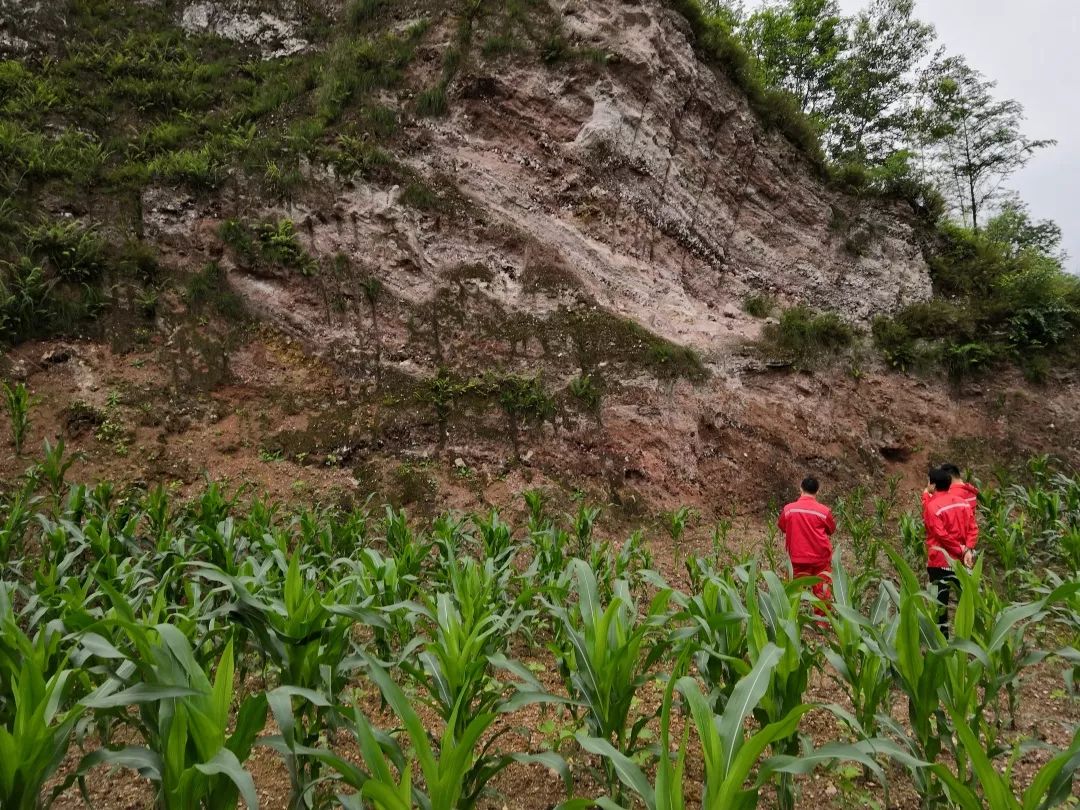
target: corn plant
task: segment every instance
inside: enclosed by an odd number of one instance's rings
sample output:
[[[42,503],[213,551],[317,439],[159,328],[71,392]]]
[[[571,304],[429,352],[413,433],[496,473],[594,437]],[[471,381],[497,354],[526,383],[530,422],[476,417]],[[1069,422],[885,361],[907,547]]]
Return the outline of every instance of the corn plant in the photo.
[[[802,643],[803,626],[807,619],[801,608],[803,589],[799,581],[784,583],[770,570],[760,575],[765,588],[759,588],[755,568],[751,567],[747,585],[746,602],[749,614],[747,625],[749,663],[755,666],[765,652],[778,649],[782,655],[768,668],[769,686],[754,710],[754,715],[762,726],[779,723],[802,705],[811,670],[816,667],[818,660],[815,650]],[[777,789],[777,801],[780,808],[793,808],[795,799],[792,773],[781,773]],[[798,751],[799,737],[794,733],[774,738],[772,745],[776,754],[793,755]]]
[[[54,499],[59,499],[64,489],[66,475],[76,458],[72,456],[65,456],[65,444],[61,437],[54,446],[46,438],[42,459],[31,469],[30,474],[33,478],[43,481]]]
[[[316,780],[318,760],[298,758],[293,749],[314,744],[330,716],[328,709],[345,685],[346,671],[343,663],[351,649],[351,629],[354,621],[361,620],[370,625],[385,625],[381,616],[356,599],[355,585],[342,596],[343,607],[336,605],[320,591],[318,582],[306,576],[312,569],[301,566],[299,555],[293,554],[288,564],[280,599],[274,598],[265,583],[249,578],[240,580],[208,567],[199,568],[203,577],[225,583],[235,600],[225,607],[234,622],[250,630],[262,657],[274,666],[280,683],[286,690],[276,693],[271,707],[280,726],[287,722],[293,730],[293,738],[283,737],[278,748],[284,752],[292,789],[293,805],[306,806],[308,789]],[[294,699],[286,711],[282,696]],[[311,699],[312,692],[321,699]]]
[[[401,561],[393,557],[385,557],[373,548],[361,550],[358,567],[352,577],[356,584],[358,593],[369,607],[378,613],[380,620],[371,622],[372,645],[380,660],[388,664],[410,650],[410,641],[419,645],[419,639],[414,639],[414,627],[419,614],[415,607],[422,588],[416,559],[411,552],[403,555]]]
[[[920,521],[908,512],[900,517],[898,527],[900,538],[900,550],[905,563],[910,569],[918,570],[926,567],[927,555],[923,528]]]
[[[878,715],[886,707],[892,685],[892,674],[882,646],[894,643],[893,602],[887,590],[881,590],[868,615],[864,615],[853,602],[851,579],[841,561],[841,554],[838,549],[834,554],[832,572],[833,605],[827,615],[832,632],[828,647],[822,652],[833,669],[830,674],[849,695],[853,708],[852,714],[833,706],[833,711],[846,720],[854,732],[864,739],[876,736],[879,730]]]
[[[500,517],[497,510],[492,510],[488,515],[474,515],[471,520],[478,531],[484,558],[493,560],[499,566],[508,565],[516,551],[511,529]]]
[[[9,416],[12,441],[17,456],[21,455],[23,447],[30,424],[30,410],[34,403],[28,389],[25,384],[20,382],[10,385],[5,382],[0,382],[3,391],[6,408]]]
[[[299,517],[298,522],[301,544],[313,562],[321,560],[327,566],[335,566],[344,558],[351,558],[366,542],[369,515],[365,507],[339,515],[327,510],[304,510]],[[272,515],[268,515],[267,520],[272,519]]]
[[[27,656],[16,674],[6,685],[5,699],[12,703],[3,713],[6,717],[0,724],[0,806],[14,810],[37,810],[46,784],[60,768],[76,723],[84,711],[82,707],[64,708],[73,680],[71,669],[64,669],[48,675],[34,656]]]
[[[462,562],[454,578],[455,592],[437,594],[422,611],[434,630],[419,656],[419,666],[408,661],[401,665],[429,695],[434,708],[445,723],[456,722],[455,733],[462,735],[474,715],[486,711],[493,711],[504,702],[505,685],[494,677],[493,670],[508,667],[517,672],[502,654],[510,637],[529,614],[504,605],[501,611],[496,595],[500,581],[490,557],[483,565],[471,560]],[[528,675],[533,695],[543,695],[542,691]]]
[[[696,512],[691,508],[686,506],[682,506],[674,510],[665,512],[661,514],[661,523],[672,539],[677,546],[681,539],[690,520],[696,516]]]
[[[983,586],[982,578],[983,560],[979,559],[973,571],[957,570],[961,583],[961,596],[955,621],[958,637],[971,642],[964,647],[977,657],[980,668],[978,682],[983,688],[982,697],[973,711],[979,718],[984,715],[988,706],[994,705],[994,725],[999,732],[1004,727],[1006,715],[1010,720],[1010,727],[1015,728],[1019,687],[1024,670],[1042,661],[1049,653],[1034,647],[1029,628],[1040,623],[1058,604],[1070,611],[1080,590],[1080,580],[1072,579],[1047,589],[1042,597],[1031,602],[1008,604],[994,591]],[[999,705],[1003,695],[1005,699],[1005,710]],[[958,711],[960,707],[954,701],[951,706]]]
[[[528,526],[531,534],[548,528],[551,522],[545,513],[546,501],[543,491],[539,489],[531,489],[523,492],[522,496],[529,514]]]
[[[595,574],[582,560],[570,562],[576,577],[578,602],[576,612],[562,606],[550,606],[560,625],[561,636],[566,646],[554,648],[569,694],[582,705],[589,736],[609,741],[622,753],[632,755],[637,749],[641,732],[656,713],[644,714],[631,721],[630,713],[639,689],[656,677],[653,668],[671,648],[671,639],[664,626],[669,617],[667,609],[672,594],[668,588],[657,593],[644,616],[639,615],[625,580],[615,583],[614,596],[605,608],[600,600]],[[608,767],[608,783],[614,785],[615,771]]]
[[[845,496],[838,498],[834,508],[838,528],[848,536],[860,576],[859,579],[875,577],[878,570],[878,561],[881,549],[880,530],[888,518],[889,507],[886,501],[876,501],[874,514],[868,515],[865,504],[866,493],[862,487],[857,487]]]
[[[267,704],[265,694],[251,695],[242,701],[231,724],[230,711],[234,693],[234,664],[232,643],[228,644],[218,663],[213,681],[195,658],[187,638],[175,627],[160,624],[152,628],[135,625],[126,628],[133,650],[128,655],[99,638],[85,637],[83,641],[92,655],[107,662],[119,662],[105,683],[81,702],[91,711],[107,713],[117,720],[128,717],[128,707],[137,707],[145,745],[95,751],[82,758],[77,769],[80,779],[99,763],[133,768],[158,786],[155,804],[159,810],[232,810],[240,797],[250,810],[259,807],[253,781],[243,765],[265,721]]]
[[[443,569],[453,564],[456,560],[466,539],[466,534],[463,520],[447,515],[442,515],[433,522],[431,535],[433,545],[439,554],[439,568]],[[441,571],[436,571],[437,576]]]
[[[769,671],[784,655],[778,647],[766,646],[755,664],[732,690],[731,699],[721,714],[716,714],[694,679],[685,676],[669,684],[661,712],[661,745],[655,780],[652,784],[640,766],[606,741],[579,733],[578,741],[586,751],[605,757],[620,780],[649,810],[685,810],[685,783],[688,725],[673,764],[670,755],[670,721],[673,686],[683,697],[701,746],[704,780],[702,807],[748,810],[757,806],[761,787],[775,775],[805,773],[824,762],[846,759],[858,761],[875,770],[881,770],[865,747],[837,745],[803,758],[783,757],[762,760],[765,751],[777,741],[793,735],[801,718],[811,707],[803,705],[795,707],[779,721],[748,730],[745,723],[771,688]],[[619,804],[607,798],[594,803],[603,808],[620,808]]]
[[[593,542],[593,535],[596,522],[600,515],[601,511],[599,507],[591,507],[581,503],[576,514],[570,518],[574,537],[577,542],[576,556],[580,559],[587,559]]]
[[[882,649],[893,674],[894,683],[907,698],[908,718],[907,727],[902,726],[887,714],[878,714],[878,723],[900,741],[914,762],[936,762],[950,736],[949,717],[942,708],[939,692],[946,678],[945,661],[947,644],[937,624],[937,602],[922,589],[913,572],[896,552],[886,549],[899,575],[901,587],[894,595],[897,610],[885,632],[887,640]],[[938,801],[940,794],[928,771],[922,767],[909,767],[924,804],[929,806]]]
[[[534,530],[530,534],[530,539],[533,549],[533,560],[523,579],[536,583],[536,590],[551,602],[564,602],[568,596],[572,583],[572,577],[568,575],[568,562],[571,556],[568,554],[569,536],[565,530],[551,525],[546,525],[542,528]]]
[[[63,628],[52,622],[40,627],[30,636],[19,627],[19,619],[12,607],[10,588],[0,582],[0,806],[17,810],[37,810],[45,785],[60,767],[76,724],[83,713],[82,707],[70,705],[71,698],[77,698],[84,687],[83,679],[67,666],[67,647],[63,639]]]
[[[21,556],[21,548],[27,531],[33,516],[33,511],[38,499],[34,494],[34,481],[27,479],[8,496],[0,496],[1,515],[0,522],[0,563],[6,565],[11,561],[13,556]]]
[[[423,778],[423,789],[414,781],[413,768],[401,746],[392,736],[374,729],[359,708],[349,712],[347,726],[356,738],[363,765],[357,765],[334,752],[324,749],[306,749],[305,754],[320,760],[335,771],[339,780],[356,791],[357,795],[337,794],[338,801],[348,810],[360,810],[369,805],[384,810],[470,810],[476,806],[490,781],[512,762],[539,762],[559,772],[569,788],[569,773],[563,760],[551,752],[535,754],[491,752],[492,738],[485,743],[480,742],[499,718],[499,713],[489,710],[475,713],[459,734],[456,714],[446,723],[443,733],[433,740],[403,691],[377,662],[367,659],[367,673],[379,688],[384,699],[400,720]]]
[[[1036,772],[1027,787],[1021,791],[1013,772],[1022,750],[1021,744],[1016,745],[1007,764],[1002,769],[995,765],[994,758],[985,752],[976,731],[972,729],[962,714],[953,711],[950,716],[960,745],[970,760],[975,779],[967,781],[957,777],[943,764],[933,765],[933,772],[942,783],[952,805],[963,810],[981,810],[986,807],[1003,810],[1045,810],[1063,805],[1070,801],[1075,772],[1080,763],[1080,730],[1075,734],[1068,748],[1058,752]]]
[[[691,597],[676,593],[675,600],[680,603],[681,611],[676,618],[682,628],[676,632],[677,645],[692,656],[697,669],[709,690],[717,712],[721,712],[726,704],[734,687],[746,670],[745,662],[748,657],[748,635],[745,627],[750,615],[743,601],[743,584],[738,579],[738,573],[728,570],[721,573],[711,573]]]

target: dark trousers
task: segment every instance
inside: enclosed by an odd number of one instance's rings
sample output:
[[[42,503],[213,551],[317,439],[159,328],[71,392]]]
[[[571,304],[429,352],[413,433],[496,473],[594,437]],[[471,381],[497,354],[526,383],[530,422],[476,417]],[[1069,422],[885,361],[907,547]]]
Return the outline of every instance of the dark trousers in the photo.
[[[929,582],[937,585],[937,594],[940,605],[939,618],[939,627],[945,637],[949,638],[949,606],[951,598],[951,592],[955,588],[959,594],[960,582],[951,568],[927,568]]]

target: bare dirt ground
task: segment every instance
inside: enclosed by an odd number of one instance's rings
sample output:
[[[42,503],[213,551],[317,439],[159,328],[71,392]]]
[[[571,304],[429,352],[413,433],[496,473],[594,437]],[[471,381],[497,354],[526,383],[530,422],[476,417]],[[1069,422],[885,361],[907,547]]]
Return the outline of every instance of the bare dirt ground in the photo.
[[[854,376],[844,362],[814,373],[716,372],[702,383],[657,383],[646,378],[613,380],[605,392],[598,417],[585,414],[559,398],[555,365],[540,378],[557,397],[558,409],[550,422],[522,428],[516,460],[504,415],[494,403],[452,411],[442,435],[433,409],[409,376],[375,382],[370,371],[357,373],[311,355],[306,344],[261,326],[245,332],[234,348],[220,348],[222,369],[213,373],[185,371],[177,337],[152,335],[145,345],[119,353],[103,342],[75,341],[26,343],[0,360],[9,375],[24,378],[36,401],[23,457],[16,457],[8,444],[0,454],[0,480],[12,481],[39,453],[44,441],[62,439],[77,458],[70,479],[169,485],[186,494],[209,478],[285,499],[318,500],[363,499],[373,492],[427,514],[446,509],[517,508],[522,489],[542,486],[565,504],[576,491],[608,507],[607,518],[632,524],[651,520],[660,510],[688,504],[703,513],[705,525],[726,515],[754,519],[786,498],[805,472],[815,473],[833,495],[857,485],[882,494],[888,477],[902,476],[901,505],[913,504],[928,463],[949,458],[988,478],[994,469],[1046,452],[1074,466],[1080,458],[1080,393],[1074,380],[1034,390],[1007,373],[957,389],[940,382],[868,369]]]

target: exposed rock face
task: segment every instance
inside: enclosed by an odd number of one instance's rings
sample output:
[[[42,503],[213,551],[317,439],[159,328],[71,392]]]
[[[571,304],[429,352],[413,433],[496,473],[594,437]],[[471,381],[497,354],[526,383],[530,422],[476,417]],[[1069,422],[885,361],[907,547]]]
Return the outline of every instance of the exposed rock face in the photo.
[[[640,3],[555,3],[574,38],[610,55],[606,68],[566,65],[551,69],[533,59],[507,60],[467,70],[452,85],[449,117],[421,122],[410,133],[409,163],[424,177],[448,182],[468,203],[473,213],[452,225],[402,204],[401,191],[333,177],[320,169],[307,170],[308,192],[287,211],[274,212],[306,223],[305,238],[316,257],[343,253],[376,270],[392,294],[416,305],[430,299],[456,267],[481,264],[492,272],[484,292],[512,311],[543,314],[577,299],[629,318],[660,335],[715,357],[758,333],[760,322],[742,313],[739,302],[750,292],[770,292],[789,304],[804,302],[858,323],[930,296],[930,281],[909,214],[902,207],[857,200],[826,187],[805,158],[781,136],[764,132],[737,87],[696,58],[684,20],[657,0]],[[529,285],[530,274],[557,267],[562,282]],[[308,337],[326,338],[313,323]],[[291,306],[286,317],[295,322],[299,309]]]
[[[733,84],[695,58],[683,18],[652,3],[638,4],[567,4],[565,19],[578,36],[616,53],[622,65],[610,77],[582,89],[592,104],[592,113],[573,141],[571,152],[583,165],[601,163],[606,189],[621,196],[648,236],[641,249],[653,257],[657,231],[667,234],[699,261],[694,275],[704,275],[703,284],[727,287],[734,282],[774,291],[821,308],[834,309],[857,321],[930,297],[930,280],[910,223],[900,208],[867,204],[828,190],[794,148],[779,136],[764,133]]]
[[[755,379],[745,343],[759,335],[762,322],[741,311],[746,294],[767,291],[788,304],[804,302],[864,324],[873,316],[930,297],[930,280],[909,213],[901,207],[854,199],[826,186],[808,161],[781,136],[764,132],[738,87],[696,58],[685,21],[658,0],[633,3],[551,1],[574,41],[609,56],[603,68],[579,62],[548,67],[533,58],[470,62],[450,87],[448,116],[419,120],[404,132],[408,145],[397,152],[417,176],[455,197],[453,214],[410,206],[402,188],[336,175],[330,169],[304,163],[302,191],[284,208],[254,198],[208,206],[155,190],[145,195],[145,217],[157,240],[209,250],[217,220],[226,216],[293,220],[305,248],[326,268],[338,254],[383,283],[375,357],[373,323],[356,280],[312,281],[251,272],[220,253],[232,284],[251,309],[302,341],[313,352],[362,376],[378,362],[403,379],[430,380],[442,365],[468,375],[495,367],[542,375],[557,389],[586,370],[572,336],[552,334],[551,322],[568,310],[619,316],[700,353],[713,375],[704,385],[658,386],[644,371],[625,365],[591,370],[610,378],[599,431],[576,419],[562,422],[531,463],[610,480],[612,491],[640,479],[653,497],[710,498],[732,486],[720,481],[749,474],[782,479],[807,465],[848,477],[879,470],[915,440],[876,423],[883,410],[902,425],[904,406],[885,393],[870,397],[846,383],[833,420],[815,425],[814,414],[838,383],[793,398],[783,378]],[[495,460],[507,450],[498,412],[432,433],[429,417],[403,431],[402,450]],[[408,84],[427,87],[454,32],[452,20],[436,22]],[[221,5],[198,5],[198,24],[224,19]],[[910,407],[923,407],[927,393],[901,398]]]
[[[405,121],[387,145],[400,165],[393,178],[343,176],[324,163],[301,160],[287,201],[270,199],[263,187],[239,174],[210,195],[153,186],[144,192],[140,206],[146,238],[162,251],[163,263],[189,273],[216,261],[245,305],[319,368],[319,388],[305,384],[295,397],[310,396],[312,413],[302,432],[333,439],[336,457],[433,460],[503,473],[510,457],[563,486],[587,484],[616,500],[629,488],[651,503],[714,505],[779,497],[807,470],[847,484],[902,467],[924,474],[927,459],[959,434],[1018,453],[1041,450],[1052,442],[1034,423],[1058,424],[1062,455],[1077,457],[1080,423],[1065,404],[1076,390],[1042,398],[1024,422],[1005,422],[994,404],[1021,397],[1015,380],[959,404],[946,384],[894,375],[867,359],[812,375],[767,368],[745,345],[760,335],[763,321],[742,311],[747,294],[767,291],[789,305],[804,302],[864,325],[874,316],[929,297],[931,289],[911,214],[901,206],[856,199],[828,187],[790,142],[764,131],[736,86],[696,59],[685,21],[659,1],[549,0],[576,45],[609,56],[602,67],[582,58],[546,67],[537,57],[468,58],[450,86],[447,116],[417,119],[415,97],[436,82],[459,21],[439,3],[403,83],[376,99]],[[517,433],[498,398],[437,408],[428,387],[444,367],[460,381],[495,373],[537,376],[557,404],[555,417]],[[227,1],[190,4],[181,13],[185,26],[252,44],[270,55],[305,46],[288,7]],[[248,223],[288,219],[318,269],[313,273],[246,261],[218,237],[226,218]],[[710,375],[694,382],[655,356],[654,335],[696,350]],[[241,386],[276,386],[257,344],[241,360],[212,366]],[[599,407],[587,412],[574,399],[570,382],[587,375],[603,389]],[[430,10],[422,0],[401,1],[390,23],[402,30]],[[179,354],[206,326],[189,324],[163,350]],[[335,433],[318,410],[329,403],[348,417]],[[377,304],[370,303],[363,284],[381,282]],[[428,192],[441,198],[435,206],[416,199]]]
[[[278,16],[264,9],[265,4],[259,5],[232,0],[231,2],[195,2],[185,7],[181,13],[180,24],[187,31],[193,33],[210,33],[233,41],[257,46],[266,57],[280,57],[292,55],[309,47],[309,43],[297,34],[297,24],[286,17]]]

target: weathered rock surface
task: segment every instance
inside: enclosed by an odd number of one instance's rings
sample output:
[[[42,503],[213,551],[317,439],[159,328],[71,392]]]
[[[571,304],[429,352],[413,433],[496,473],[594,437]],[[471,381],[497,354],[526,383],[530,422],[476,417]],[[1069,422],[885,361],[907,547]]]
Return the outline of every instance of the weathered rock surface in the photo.
[[[299,162],[300,183],[284,201],[237,173],[223,190],[207,194],[150,186],[140,200],[145,236],[160,251],[163,265],[191,274],[216,261],[250,312],[273,325],[227,356],[204,321],[174,325],[156,354],[175,391],[199,388],[266,413],[265,423],[235,415],[234,436],[217,437],[217,424],[188,425],[200,443],[224,449],[204,463],[253,474],[252,448],[286,430],[319,447],[290,457],[299,465],[329,454],[355,463],[441,460],[457,481],[477,469],[501,481],[515,453],[523,468],[571,489],[583,484],[610,498],[711,507],[783,496],[808,469],[845,484],[901,469],[922,477],[927,460],[960,446],[967,455],[1054,451],[1080,459],[1075,382],[1033,399],[1014,376],[964,397],[942,381],[916,379],[883,370],[870,354],[815,374],[800,374],[747,350],[766,322],[743,312],[743,298],[758,292],[832,311],[864,327],[873,316],[930,297],[930,281],[910,211],[901,206],[853,198],[823,184],[812,164],[781,136],[763,130],[737,86],[696,59],[685,22],[660,1],[549,0],[575,44],[608,56],[603,67],[581,60],[549,67],[534,58],[469,59],[450,85],[447,116],[416,119],[414,98],[437,78],[457,20],[436,15],[401,90],[387,91],[379,102],[406,112],[390,147],[405,170],[394,182],[341,175],[322,163]],[[269,57],[327,43],[305,40],[295,11],[285,3],[198,2],[176,9],[185,27],[248,43]],[[462,381],[491,371],[539,377],[557,404],[555,417],[510,439],[506,415],[496,399],[435,411],[428,387],[443,368]],[[248,223],[289,219],[316,272],[252,266],[221,241],[219,225],[228,218]],[[622,346],[651,333],[696,351],[710,374],[695,383]],[[69,378],[85,362],[115,362],[79,348],[78,361],[27,370],[91,398]],[[598,411],[585,412],[570,394],[570,382],[588,373],[603,389]],[[441,205],[418,205],[409,198],[411,181],[440,196]],[[364,291],[373,278],[382,283],[376,306]],[[406,26],[420,2],[415,0],[394,21]],[[171,458],[172,427],[160,457]]]
[[[270,58],[288,56],[308,48],[310,44],[298,34],[298,24],[288,14],[288,8],[279,16],[266,9],[266,5],[234,0],[218,2],[195,2],[183,8],[180,17],[180,25],[190,33],[209,33],[237,42],[258,46],[265,56]]]

